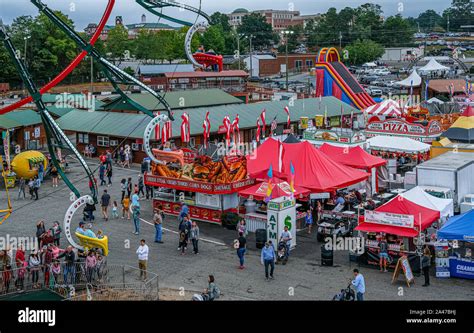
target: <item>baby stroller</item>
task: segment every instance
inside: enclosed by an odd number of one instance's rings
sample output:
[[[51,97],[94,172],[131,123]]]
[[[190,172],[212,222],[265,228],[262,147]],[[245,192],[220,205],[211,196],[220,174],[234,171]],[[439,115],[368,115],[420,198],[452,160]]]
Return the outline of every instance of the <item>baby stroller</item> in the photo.
[[[355,293],[350,284],[349,284],[347,288],[345,289],[341,289],[340,293],[336,294],[333,298],[332,300],[335,301],[355,301]]]
[[[278,243],[277,252],[277,259],[276,264],[280,264],[280,263],[284,265],[286,264],[288,260],[286,256],[286,252],[287,250],[286,246],[286,242],[282,240]]]

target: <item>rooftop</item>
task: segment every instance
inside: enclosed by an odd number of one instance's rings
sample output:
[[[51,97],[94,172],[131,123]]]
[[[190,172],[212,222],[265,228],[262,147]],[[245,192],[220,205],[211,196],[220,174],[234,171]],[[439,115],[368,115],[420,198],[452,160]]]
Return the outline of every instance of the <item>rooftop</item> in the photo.
[[[232,104],[239,104],[243,103],[241,100],[219,89],[207,89],[201,90],[197,89],[195,90],[188,90],[164,93],[161,94],[165,99],[173,110],[178,109],[186,109],[200,107],[205,107]],[[144,93],[142,94],[134,94],[128,95],[129,98],[148,109],[154,111],[165,110],[162,104],[159,105],[155,97],[148,93]],[[112,97],[109,102],[103,106],[103,109],[109,111],[136,110],[134,107],[125,101],[120,96]]]
[[[353,112],[359,114],[359,110],[353,108],[333,97],[323,97],[320,102],[318,98],[294,100],[293,106],[289,106],[288,101],[273,101],[251,104],[233,104],[220,106],[195,108],[191,110],[178,110],[174,111],[175,120],[172,126],[173,137],[180,137],[181,115],[185,112],[189,113],[190,120],[190,135],[202,135],[202,126],[206,113],[210,111],[211,132],[216,133],[225,116],[229,116],[233,120],[238,113],[240,120],[240,129],[255,128],[257,120],[262,110],[266,110],[267,127],[275,117],[278,124],[286,124],[287,116],[284,110],[285,105],[289,107],[292,122],[298,121],[302,116],[313,117],[318,114],[322,115],[327,107],[328,117],[340,116],[342,105],[344,115],[349,115]],[[110,112],[90,112],[78,110],[74,110],[57,120],[59,125],[64,130],[100,134],[119,137],[142,138],[145,128],[151,119],[148,115],[138,114]]]
[[[445,153],[427,161],[416,167],[419,168],[431,168],[447,170],[456,170],[470,164],[474,163],[474,154],[467,152],[456,152],[450,151]]]
[[[138,74],[141,75],[148,75],[161,74],[169,72],[193,72],[195,67],[191,64],[159,64],[157,65],[142,65],[138,66]]]
[[[434,79],[429,81],[429,89],[441,93],[450,93],[449,88],[451,83],[453,83],[454,87],[454,92],[464,92],[464,89],[466,85],[466,81],[461,79],[442,79],[436,80]]]
[[[249,75],[248,73],[242,70],[226,70],[228,71],[216,72],[205,72],[201,71],[185,72],[168,72],[163,75],[168,78],[201,78],[206,77],[204,78],[225,77],[248,77]]]

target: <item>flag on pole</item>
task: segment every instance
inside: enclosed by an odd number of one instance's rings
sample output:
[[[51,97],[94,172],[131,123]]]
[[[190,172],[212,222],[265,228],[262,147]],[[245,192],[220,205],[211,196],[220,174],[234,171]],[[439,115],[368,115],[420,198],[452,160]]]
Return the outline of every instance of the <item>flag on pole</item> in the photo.
[[[272,198],[271,197],[273,189],[273,183],[272,185],[273,175],[273,169],[271,164],[267,174],[267,175],[269,179],[268,181],[268,185],[266,194],[265,201],[266,202],[268,203]]]
[[[154,139],[158,141],[159,139],[160,141],[161,136],[161,132],[160,123],[159,123],[155,126],[154,133]],[[154,113],[154,115],[155,117],[161,114],[160,113],[159,111],[158,113]]]
[[[260,120],[261,119],[257,118],[257,124],[256,122],[257,127],[256,134],[256,139],[257,143],[260,142],[261,128],[260,124]]]
[[[295,198],[294,197],[294,193],[296,192],[294,187],[294,183],[295,173],[294,167],[291,161],[290,162],[290,183],[291,199]]]
[[[290,128],[291,122],[290,113],[290,111],[287,105],[284,109],[287,115],[287,127]]]
[[[208,124],[206,120],[204,120],[203,123],[203,132],[204,146],[206,149],[208,145],[209,131]]]
[[[190,142],[190,133],[189,116],[187,113],[183,113],[182,117],[181,115],[182,120],[181,129],[181,140],[183,143],[187,143]]]
[[[161,136],[162,144],[164,145],[169,139],[170,138],[168,128],[166,123],[162,128],[161,131]]]
[[[231,124],[231,122],[229,116],[225,116],[223,120],[223,125],[225,129],[226,136],[225,138],[226,146],[229,146],[230,142]]]
[[[232,131],[234,145],[240,143],[240,138],[239,119],[239,115],[237,114],[233,122],[232,123]]]
[[[207,124],[208,132],[208,138],[209,138],[211,130],[211,124],[209,118],[209,111],[207,111],[206,115],[205,120]]]
[[[266,127],[266,109],[264,109],[261,114],[260,117],[260,118],[262,122],[262,136],[265,137]]]
[[[277,118],[276,115],[271,124],[271,131],[270,136],[273,136],[274,131],[277,129]]]

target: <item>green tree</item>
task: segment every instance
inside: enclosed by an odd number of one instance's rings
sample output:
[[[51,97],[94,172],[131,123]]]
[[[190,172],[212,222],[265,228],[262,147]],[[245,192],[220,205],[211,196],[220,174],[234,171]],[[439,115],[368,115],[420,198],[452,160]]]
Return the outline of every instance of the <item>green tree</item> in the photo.
[[[210,50],[210,49],[214,50],[217,54],[221,54],[224,50],[225,46],[225,38],[224,33],[221,26],[216,25],[208,28],[206,32],[204,32],[200,40],[206,50]]]
[[[242,23],[238,29],[238,33],[242,34],[248,37],[253,35],[252,41],[254,49],[262,50],[267,48],[278,42],[278,35],[273,32],[271,24],[267,23],[265,17],[257,13],[252,13],[242,18]]]
[[[214,26],[219,25],[222,27],[223,31],[225,31],[230,32],[231,28],[229,21],[229,17],[225,14],[218,12],[214,12],[210,17],[210,24]]]
[[[413,42],[413,35],[415,31],[413,29],[407,20],[403,18],[399,13],[398,15],[389,17],[384,21],[383,28],[384,32],[382,37],[380,39],[383,44],[387,47],[402,46],[407,46]]]
[[[464,25],[472,25],[474,21],[474,6],[471,0],[452,0],[451,6],[443,12],[443,18],[444,20],[443,27],[447,29],[447,22],[449,17],[449,31],[462,31],[461,26]]]
[[[114,59],[122,59],[125,51],[130,49],[130,42],[128,36],[128,32],[126,28],[122,25],[117,25],[109,31],[106,46],[107,53],[110,53]]]
[[[358,40],[344,48],[347,52],[348,56],[347,62],[352,65],[358,65],[376,60],[382,56],[384,52],[384,47],[381,45],[371,40]]]
[[[443,19],[441,15],[440,15],[435,11],[431,9],[428,10],[422,13],[420,13],[416,21],[419,26],[420,30],[424,31],[425,32],[431,32],[435,26],[441,26],[443,23]]]

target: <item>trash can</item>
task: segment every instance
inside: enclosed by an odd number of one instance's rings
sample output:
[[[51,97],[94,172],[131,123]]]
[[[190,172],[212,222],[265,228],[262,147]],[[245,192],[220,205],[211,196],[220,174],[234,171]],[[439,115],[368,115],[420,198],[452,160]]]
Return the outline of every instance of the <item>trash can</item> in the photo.
[[[256,245],[257,249],[261,249],[264,247],[265,243],[267,240],[267,233],[266,229],[256,229],[255,233],[256,237]]]
[[[328,250],[325,245],[322,245],[321,248],[321,265],[324,266],[333,266],[333,259],[334,253],[333,249]]]

